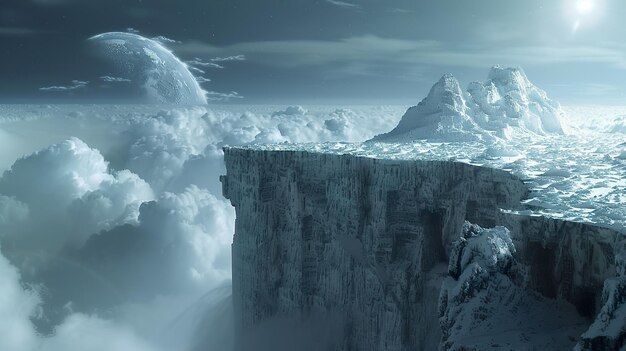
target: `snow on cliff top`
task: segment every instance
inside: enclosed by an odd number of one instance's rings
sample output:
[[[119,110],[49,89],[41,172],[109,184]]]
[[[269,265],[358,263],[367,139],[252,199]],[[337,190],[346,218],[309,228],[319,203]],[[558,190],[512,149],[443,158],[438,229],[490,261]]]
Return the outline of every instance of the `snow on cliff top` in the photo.
[[[243,148],[266,150],[306,151],[341,155],[345,154],[382,159],[403,160],[435,160],[454,161],[506,170],[524,180],[531,190],[530,198],[525,202],[528,209],[522,213],[541,215],[573,221],[595,223],[613,228],[626,233],[626,166],[624,135],[612,133],[587,133],[568,135],[528,135],[510,140],[492,143],[478,142],[430,142],[426,141],[400,142],[330,143],[250,145]]]
[[[492,141],[500,139],[510,139],[513,134],[563,134],[564,130],[562,123],[564,113],[559,105],[548,98],[546,93],[531,83],[521,68],[505,68],[495,65],[489,73],[488,78],[485,82],[471,82],[464,93],[456,78],[449,74],[444,75],[431,89],[427,97],[416,106],[410,108],[402,118],[399,124],[390,132],[376,136],[373,140],[394,142],[420,140],[443,141]]]

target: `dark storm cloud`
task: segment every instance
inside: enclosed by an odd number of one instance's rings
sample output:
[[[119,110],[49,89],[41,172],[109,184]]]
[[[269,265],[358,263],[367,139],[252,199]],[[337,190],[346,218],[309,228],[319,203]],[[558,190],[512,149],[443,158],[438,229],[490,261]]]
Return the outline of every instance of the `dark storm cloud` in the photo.
[[[465,82],[482,78],[491,64],[522,65],[540,86],[553,86],[551,93],[558,99],[579,101],[582,97],[559,87],[580,84],[590,87],[603,85],[617,87],[626,79],[625,48],[621,41],[626,32],[621,20],[626,13],[626,4],[617,0],[598,0],[596,15],[581,19],[573,11],[576,0],[542,1],[538,0],[518,1],[485,0],[481,1],[349,0],[291,0],[178,1],[102,0],[8,0],[0,12],[0,28],[28,28],[29,35],[18,35],[15,29],[0,29],[0,37],[7,52],[0,58],[0,75],[12,83],[0,87],[0,97],[36,96],[37,87],[76,77],[87,80],[110,74],[106,69],[80,56],[87,53],[84,40],[97,33],[134,28],[146,37],[158,37],[184,60],[223,65],[216,57],[246,57],[245,61],[225,65],[225,70],[204,70],[208,66],[194,65],[208,74],[203,80],[212,79],[205,87],[213,91],[239,91],[251,102],[336,99],[395,100],[414,102],[444,73],[451,71]],[[607,98],[621,96],[607,88]],[[103,94],[95,91],[81,95]]]

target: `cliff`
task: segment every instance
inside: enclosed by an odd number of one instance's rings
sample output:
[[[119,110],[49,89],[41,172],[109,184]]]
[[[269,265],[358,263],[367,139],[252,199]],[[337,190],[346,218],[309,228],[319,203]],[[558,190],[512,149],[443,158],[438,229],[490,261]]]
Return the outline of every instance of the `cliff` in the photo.
[[[513,350],[526,343],[556,349],[570,349],[578,342],[613,344],[617,338],[600,331],[585,339],[580,336],[603,309],[618,310],[624,301],[613,299],[607,308],[610,292],[602,293],[606,281],[618,277],[616,259],[622,236],[599,226],[511,214],[500,209],[519,209],[529,190],[522,181],[502,170],[444,161],[400,161],[297,151],[279,151],[225,148],[227,175],[222,177],[223,192],[237,210],[233,252],[233,296],[237,350],[418,350],[480,348],[497,345]],[[510,247],[471,244],[476,241],[510,243]],[[502,227],[496,236],[483,228]],[[504,266],[489,264],[510,256]],[[469,257],[463,252],[484,252]]]

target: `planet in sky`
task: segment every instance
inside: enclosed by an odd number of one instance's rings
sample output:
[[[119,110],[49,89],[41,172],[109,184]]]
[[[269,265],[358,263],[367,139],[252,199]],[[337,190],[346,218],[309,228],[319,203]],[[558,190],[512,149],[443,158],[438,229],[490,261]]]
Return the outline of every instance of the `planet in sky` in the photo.
[[[202,105],[207,104],[205,93],[194,76],[189,70],[186,65],[169,50],[159,42],[136,34],[123,32],[108,32],[88,38],[103,52],[106,59],[112,62],[121,75],[120,79],[124,79],[141,91],[146,103],[187,105]]]

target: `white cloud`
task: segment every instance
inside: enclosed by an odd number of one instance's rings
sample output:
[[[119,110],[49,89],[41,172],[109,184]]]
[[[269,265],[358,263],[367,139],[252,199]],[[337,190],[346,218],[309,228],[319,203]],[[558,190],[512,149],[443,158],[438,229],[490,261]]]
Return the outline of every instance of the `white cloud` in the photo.
[[[50,125],[86,125],[100,133],[84,133],[90,143],[105,139],[114,145],[106,143],[102,153],[78,139],[72,138],[20,159],[0,179],[0,230],[7,254],[29,282],[41,288],[41,303],[35,294],[26,311],[20,314],[26,334],[34,331],[27,316],[40,313],[44,325],[57,326],[51,337],[26,337],[47,351],[68,347],[74,338],[76,351],[90,340],[100,340],[103,348],[135,351],[155,345],[164,350],[184,350],[195,343],[218,346],[228,343],[228,315],[210,323],[221,328],[218,336],[200,329],[207,321],[208,307],[219,301],[221,312],[228,302],[223,295],[217,301],[201,296],[229,279],[231,274],[230,247],[234,230],[235,213],[228,201],[222,198],[218,176],[225,173],[221,146],[266,141],[289,141],[364,140],[395,125],[402,111],[373,108],[358,112],[351,110],[324,110],[280,107],[248,111],[202,107],[155,112],[150,109],[115,112],[116,107],[103,111],[87,111],[83,114],[69,113],[65,110],[45,109],[45,115],[58,114]],[[103,155],[114,158],[117,171],[111,170]],[[58,128],[59,133],[75,134],[78,129]],[[108,310],[106,321],[93,313]],[[19,326],[20,319],[14,312],[9,319]],[[31,250],[39,250],[45,258],[41,260]],[[3,312],[0,294],[0,317]]]
[[[142,118],[135,121],[130,135],[131,143],[126,164],[128,168],[149,182],[154,189],[159,190],[164,188],[172,177],[176,176],[180,171],[185,161],[192,155],[199,155],[210,141],[207,137],[207,133],[210,128],[203,118],[205,110],[201,108],[166,111],[162,111],[150,118]]]
[[[185,62],[188,64],[192,66],[192,67],[197,66],[212,68],[222,69],[225,67],[223,66],[213,62],[207,62],[199,58],[195,58],[195,59],[187,61]]]
[[[199,74],[204,74],[207,73],[203,70],[199,68],[194,66],[188,65],[187,68],[192,72]]]
[[[168,38],[164,36],[158,36],[151,39],[159,42],[163,44],[176,44],[181,43],[180,41]]]
[[[212,62],[218,62],[237,61],[244,61],[246,60],[246,56],[244,55],[232,55],[234,56],[220,57],[216,57],[211,59]]]
[[[189,42],[179,45],[178,52],[196,55],[227,55],[231,53],[242,53],[255,62],[271,66],[292,68],[297,67],[323,67],[330,72],[337,72],[342,75],[364,75],[395,74],[399,77],[411,76],[421,65],[452,66],[460,67],[483,68],[487,65],[499,64],[513,66],[526,66],[577,63],[609,65],[621,69],[626,69],[626,58],[623,54],[625,46],[619,43],[605,43],[591,46],[567,44],[557,45],[509,45],[502,43],[495,45],[488,43],[481,44],[453,45],[431,40],[416,40],[385,38],[372,35],[366,35],[331,41],[315,40],[297,40],[244,42],[222,47],[218,47],[199,42]]]
[[[85,88],[90,83],[87,81],[73,80],[71,85],[63,86],[53,86],[43,87],[39,88],[39,90],[44,91],[59,92],[76,90]]]
[[[115,288],[133,301],[142,301],[164,294],[190,294],[194,292],[202,293],[230,279],[231,268],[230,247],[234,230],[234,211],[228,202],[194,186],[190,186],[180,194],[164,193],[158,201],[146,203],[141,208],[138,226],[121,226],[94,236],[77,253],[79,262],[111,283]]]
[[[334,0],[325,0],[329,3],[336,6],[344,8],[358,9],[361,8],[360,6],[353,3],[346,2],[342,1]]]
[[[79,314],[72,314],[48,336],[41,336],[36,330],[31,320],[39,318],[39,309],[41,301],[36,291],[29,289],[24,289],[19,273],[4,256],[0,255],[0,336],[0,349],[15,351],[82,351],[86,350],[99,351],[117,350],[124,351],[155,351],[146,342],[137,337],[131,329],[96,317]]]
[[[207,83],[213,81],[209,78],[208,78],[201,76],[196,76],[195,78],[200,84]]]
[[[42,338],[40,351],[81,351],[85,350],[96,351],[108,351],[112,350],[129,351],[154,351],[156,350],[145,341],[140,339],[130,328],[124,327],[119,324],[96,317],[79,314],[73,314],[66,319],[63,324],[57,327],[53,336]]]
[[[131,82],[131,80],[126,78],[116,77],[110,76],[106,75],[108,76],[101,76],[100,79],[105,82],[111,82],[120,83],[127,82]]]
[[[229,93],[225,93],[212,91],[208,91],[206,92],[207,98],[208,100],[213,101],[229,101],[232,99],[240,99],[245,98],[242,96],[238,94],[240,93],[233,91]]]
[[[53,252],[68,246],[79,246],[93,233],[119,224],[136,222],[140,203],[153,199],[151,187],[130,171],[111,173],[108,168],[108,164],[97,150],[92,149],[79,139],[72,138],[19,160],[0,179],[0,207],[0,220],[9,217],[12,221],[0,221],[0,230],[5,238],[24,249],[39,249]],[[23,214],[18,226],[15,222],[15,213]],[[12,211],[12,216],[2,216],[2,212]]]
[[[27,291],[22,288],[18,271],[8,261],[4,256],[0,255],[0,336],[0,350],[29,351],[33,351],[37,343],[37,336],[29,318],[35,314],[39,300],[37,294],[33,291]]]

